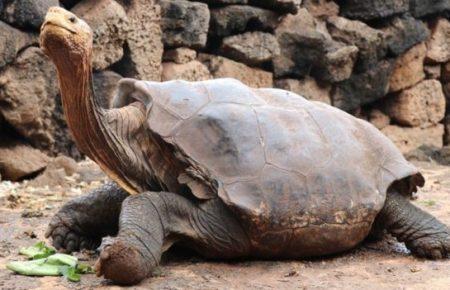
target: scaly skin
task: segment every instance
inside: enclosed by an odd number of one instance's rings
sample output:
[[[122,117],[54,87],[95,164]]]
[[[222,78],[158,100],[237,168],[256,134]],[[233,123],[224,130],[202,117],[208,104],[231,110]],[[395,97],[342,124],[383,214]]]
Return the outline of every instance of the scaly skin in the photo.
[[[450,253],[450,231],[447,226],[426,212],[418,208],[409,202],[408,197],[395,192],[389,192],[384,206],[382,210],[379,214],[375,223],[381,225],[401,242],[405,242],[408,249],[416,256],[431,259],[435,259],[446,258]]]
[[[58,249],[62,249],[68,252],[76,251],[82,249],[95,249],[100,245],[102,237],[109,235],[114,235],[117,233],[121,204],[129,195],[114,182],[110,182],[87,194],[72,200],[67,203],[55,214],[50,223],[45,236],[52,238],[54,246]]]
[[[200,205],[195,204],[177,194],[165,192],[148,192],[128,197],[123,204],[120,219],[118,236],[105,246],[95,267],[98,276],[103,275],[116,283],[128,285],[135,284],[149,276],[154,268],[159,264],[162,253],[170,247],[173,243],[178,242],[195,250],[205,257],[216,258],[234,258],[250,255],[250,244],[247,237],[238,222],[227,208],[217,199],[207,201]]]

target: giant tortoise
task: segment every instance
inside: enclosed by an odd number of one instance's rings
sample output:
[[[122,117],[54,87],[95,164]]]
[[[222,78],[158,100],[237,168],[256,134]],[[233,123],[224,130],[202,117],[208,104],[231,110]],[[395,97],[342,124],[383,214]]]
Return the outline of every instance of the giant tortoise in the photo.
[[[407,162],[392,142],[370,124],[326,104],[309,101],[293,93],[278,89],[253,89],[234,79],[222,79],[194,82],[181,81],[155,82],[126,79],[120,81],[113,108],[105,109],[100,106],[92,87],[92,31],[85,22],[63,8],[53,7],[48,12],[40,34],[41,47],[56,65],[66,120],[79,149],[97,163],[113,181],[88,194],[68,202],[52,219],[47,233],[56,248],[68,251],[98,247],[103,237],[114,236],[102,249],[96,265],[97,274],[122,284],[134,284],[149,276],[165,251],[175,243],[190,248],[209,258],[229,259],[243,257],[280,258],[297,258],[319,256],[342,252],[355,247],[376,229],[388,231],[417,256],[434,259],[447,257],[450,250],[449,228],[435,218],[410,203],[411,194],[424,184],[424,178],[413,165]]]

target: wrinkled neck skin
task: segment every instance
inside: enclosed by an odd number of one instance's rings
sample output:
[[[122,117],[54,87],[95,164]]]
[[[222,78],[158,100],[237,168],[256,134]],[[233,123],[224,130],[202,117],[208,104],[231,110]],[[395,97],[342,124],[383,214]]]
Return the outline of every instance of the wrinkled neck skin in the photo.
[[[67,123],[72,133],[79,150],[96,162],[109,177],[115,181],[123,188],[131,194],[137,193],[144,190],[132,180],[138,180],[138,178],[128,178],[130,175],[126,170],[132,171],[136,164],[130,164],[129,158],[125,158],[122,153],[130,151],[127,142],[115,131],[120,126],[111,126],[110,123],[112,122],[109,110],[101,108],[95,96],[92,79],[92,71],[90,55],[85,56],[78,54],[79,55],[68,53],[59,57],[55,61],[57,68],[62,97],[62,103]]]

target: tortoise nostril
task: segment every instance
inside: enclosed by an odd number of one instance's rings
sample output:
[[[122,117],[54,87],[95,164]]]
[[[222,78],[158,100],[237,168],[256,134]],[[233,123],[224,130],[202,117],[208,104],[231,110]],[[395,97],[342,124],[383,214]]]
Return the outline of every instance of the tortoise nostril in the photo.
[[[69,20],[71,23],[75,23],[76,21],[76,17],[75,16],[71,16],[69,19]]]

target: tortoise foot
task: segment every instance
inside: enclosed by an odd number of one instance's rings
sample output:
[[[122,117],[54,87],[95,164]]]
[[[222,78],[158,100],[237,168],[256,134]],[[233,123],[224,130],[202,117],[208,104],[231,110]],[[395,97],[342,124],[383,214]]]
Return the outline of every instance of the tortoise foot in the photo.
[[[101,241],[101,236],[90,236],[83,232],[82,228],[74,217],[64,211],[60,211],[53,217],[49,225],[45,234],[46,239],[52,237],[52,243],[54,247],[58,250],[69,253],[83,249],[96,249],[100,245]]]
[[[94,266],[97,276],[102,276],[115,282],[116,283],[124,285],[133,285],[138,283],[150,275],[151,271],[149,264],[136,248],[122,239],[118,238],[115,238],[103,248],[99,258]]]
[[[440,233],[434,235],[422,237],[412,241],[406,244],[413,254],[417,256],[422,258],[433,259],[438,259],[447,258],[450,253],[450,233]]]

